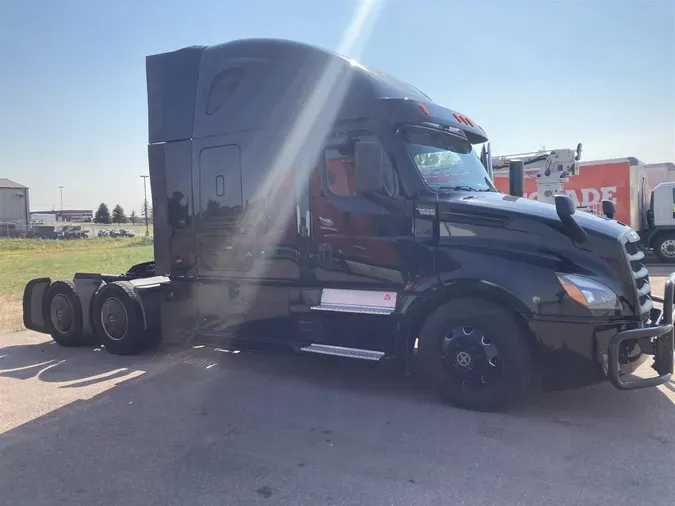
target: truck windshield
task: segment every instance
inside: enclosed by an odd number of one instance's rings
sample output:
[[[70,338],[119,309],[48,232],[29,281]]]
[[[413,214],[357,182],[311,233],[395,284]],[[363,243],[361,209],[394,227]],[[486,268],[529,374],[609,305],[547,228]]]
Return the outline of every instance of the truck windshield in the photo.
[[[446,190],[469,191],[496,191],[482,163],[473,150],[471,144],[460,136],[425,127],[408,126],[400,129],[409,154],[426,183],[432,190],[441,191]]]

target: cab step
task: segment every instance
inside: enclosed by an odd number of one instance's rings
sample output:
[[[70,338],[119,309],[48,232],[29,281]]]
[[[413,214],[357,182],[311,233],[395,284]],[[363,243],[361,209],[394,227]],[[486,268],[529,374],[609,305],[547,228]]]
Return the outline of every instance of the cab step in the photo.
[[[311,310],[318,311],[341,312],[380,315],[389,315],[395,312],[397,297],[397,292],[339,289],[322,289],[320,304],[311,306]]]
[[[299,349],[306,352],[337,356],[364,360],[379,361],[385,354],[384,352],[336,346],[319,344],[313,344]]]
[[[312,306],[311,309],[315,311],[343,312],[350,313],[381,315],[389,315],[393,313],[393,309],[383,308],[370,306],[335,304],[321,304],[316,306]]]

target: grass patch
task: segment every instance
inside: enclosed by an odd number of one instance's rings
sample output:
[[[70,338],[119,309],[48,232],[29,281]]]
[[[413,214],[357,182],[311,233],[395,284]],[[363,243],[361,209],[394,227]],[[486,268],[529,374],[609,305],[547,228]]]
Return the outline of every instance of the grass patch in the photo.
[[[152,238],[141,236],[143,237],[127,238],[121,237],[117,238],[103,237],[98,237],[86,239],[70,240],[15,239],[0,239],[0,258],[5,253],[33,251],[39,251],[47,253],[68,251],[87,250],[97,250],[114,249],[124,247],[147,246],[152,244]]]
[[[153,250],[150,239],[142,238],[97,238],[67,241],[0,239],[0,329],[0,333],[15,331],[23,328],[21,301],[25,284],[32,279],[40,277],[49,277],[54,280],[63,279],[71,279],[75,272],[98,272],[118,274],[124,272],[133,265],[153,258]]]

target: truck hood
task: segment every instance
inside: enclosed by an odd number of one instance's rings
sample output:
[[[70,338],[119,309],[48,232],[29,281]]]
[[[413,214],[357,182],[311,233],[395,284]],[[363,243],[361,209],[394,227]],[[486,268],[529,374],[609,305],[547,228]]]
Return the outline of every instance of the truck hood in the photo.
[[[525,198],[494,192],[483,192],[459,193],[439,198],[441,205],[444,201],[453,208],[457,205],[475,209],[475,213],[481,214],[485,213],[497,217],[505,218],[512,217],[528,217],[546,221],[561,222],[554,205],[543,203]],[[605,236],[618,237],[629,230],[628,225],[603,217],[599,217],[583,211],[577,211],[572,218],[587,232]]]

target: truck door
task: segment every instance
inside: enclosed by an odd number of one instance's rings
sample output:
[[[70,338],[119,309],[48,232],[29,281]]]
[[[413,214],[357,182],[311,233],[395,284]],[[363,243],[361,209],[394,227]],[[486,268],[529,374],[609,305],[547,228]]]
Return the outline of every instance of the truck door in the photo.
[[[412,221],[412,203],[401,195],[398,175],[389,158],[385,153],[386,189],[374,199],[357,195],[355,186],[354,144],[359,141],[378,142],[376,137],[368,135],[347,136],[333,135],[327,144],[310,179],[311,197],[311,234],[312,264],[315,283],[324,293],[328,290],[339,299],[346,300],[354,307],[344,312],[315,311],[321,314],[323,344],[365,349],[385,350],[391,335],[382,326],[391,320],[387,316],[368,314],[359,311],[359,306],[371,304],[362,298],[377,296],[394,304],[397,294],[408,285],[414,270],[414,247]],[[372,291],[364,294],[363,290]]]
[[[196,229],[199,259],[199,326],[202,333],[255,338],[288,339],[289,327],[289,286],[297,285],[299,273],[295,211],[294,181],[291,172],[269,176],[264,165],[256,162],[255,153],[243,160],[239,143],[214,146],[196,146],[194,155],[199,165],[197,187],[199,191],[200,212]]]

